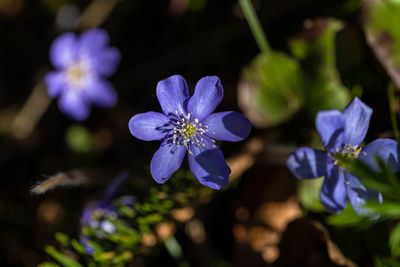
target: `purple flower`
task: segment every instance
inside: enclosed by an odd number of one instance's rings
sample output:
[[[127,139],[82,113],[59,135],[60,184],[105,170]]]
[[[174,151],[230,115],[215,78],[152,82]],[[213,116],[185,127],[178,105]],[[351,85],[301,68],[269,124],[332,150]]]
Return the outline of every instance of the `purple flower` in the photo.
[[[64,33],[55,39],[50,49],[50,61],[57,70],[48,73],[45,77],[45,82],[47,86],[49,95],[54,98],[59,97],[58,105],[61,111],[76,120],[84,120],[89,116],[91,103],[103,107],[112,107],[117,101],[117,95],[113,87],[105,78],[113,74],[116,70],[120,60],[120,54],[117,48],[108,46],[109,38],[107,32],[101,29],[92,29],[81,34],[79,38],[73,33]]]
[[[109,219],[117,219],[117,215],[115,207],[111,203],[107,203],[110,205],[104,206],[100,205],[99,202],[91,202],[86,205],[82,213],[80,221],[81,227],[85,227],[91,230],[96,230],[96,238],[103,239],[106,234],[112,234],[116,232],[116,228]],[[89,244],[93,237],[87,235],[82,232],[79,238],[80,242],[84,247],[87,254],[92,255],[96,250]]]
[[[82,213],[80,220],[81,228],[85,227],[91,230],[96,230],[96,238],[100,239],[104,239],[107,234],[112,234],[117,233],[117,229],[111,221],[119,218],[116,206],[112,203],[112,199],[123,182],[124,183],[130,176],[129,172],[124,172],[111,183],[104,198],[100,201],[93,201],[86,205]],[[80,243],[84,246],[86,253],[90,254],[90,255],[94,253],[94,249],[89,243],[92,239],[92,237],[87,235],[82,232],[80,235]],[[133,208],[134,204],[137,202],[135,197],[131,196],[122,196],[117,200],[119,204]]]
[[[378,191],[366,189],[360,182],[357,177],[343,170],[337,163],[333,157],[336,153],[347,157],[361,160],[378,173],[379,169],[375,162],[375,157],[377,156],[386,162],[394,172],[400,170],[398,144],[394,140],[388,139],[378,139],[372,142],[363,148],[360,145],[364,139],[368,129],[370,118],[373,110],[356,97],[342,112],[335,110],[319,111],[316,118],[316,126],[321,138],[326,151],[308,148],[300,148],[290,155],[287,161],[287,166],[296,177],[300,179],[307,178],[316,178],[325,176],[320,193],[320,198],[327,210],[333,213],[339,213],[345,206],[348,198],[355,211],[360,215],[368,216],[368,212],[363,206],[367,200],[382,202],[382,196]]]
[[[231,111],[226,112],[212,113],[222,100],[223,94],[223,89],[218,76],[206,76],[198,81],[193,96],[189,96],[188,88],[183,76],[175,75],[157,83],[157,97],[164,113],[153,112],[141,113],[132,117],[129,123],[129,129],[133,136],[145,141],[162,140],[162,144],[153,156],[150,167],[153,178],[159,183],[165,183],[181,165],[187,150],[190,168],[201,184],[216,189],[220,189],[228,183],[230,170],[224,159],[223,153],[215,144],[216,140],[221,141],[240,141],[247,137],[251,128],[249,120],[239,113]]]

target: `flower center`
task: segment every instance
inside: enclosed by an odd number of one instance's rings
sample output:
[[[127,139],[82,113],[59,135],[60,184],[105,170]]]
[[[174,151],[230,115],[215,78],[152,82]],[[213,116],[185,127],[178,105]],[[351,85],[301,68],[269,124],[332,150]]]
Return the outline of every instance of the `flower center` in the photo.
[[[354,147],[348,144],[345,144],[342,149],[339,153],[345,157],[351,159],[357,159],[362,149],[362,147],[358,146],[354,146]]]
[[[193,145],[205,147],[204,139],[203,135],[209,131],[207,125],[203,125],[197,118],[193,119],[191,117],[191,113],[186,114],[179,114],[178,111],[175,111],[175,116],[170,120],[174,127],[173,130],[173,143],[177,145],[177,146],[184,145],[187,149],[190,155],[193,155],[193,153],[190,149],[190,145]],[[215,140],[209,139],[214,143],[215,143]],[[212,146],[215,147],[215,145]]]
[[[89,67],[86,61],[82,60],[79,61],[74,63],[68,66],[66,70],[66,76],[68,81],[72,86],[77,87],[82,87],[83,84],[87,78],[87,77],[90,73],[89,72]]]
[[[195,131],[196,133],[197,128],[191,124],[188,124],[184,126],[184,132],[182,133],[188,137],[194,137],[195,135]]]
[[[80,79],[81,81],[83,75],[83,71],[81,67],[79,66],[73,66],[69,68],[67,72],[68,72],[68,79],[75,82],[80,82]]]
[[[341,147],[336,149],[336,152],[333,153],[333,155],[339,155],[348,159],[357,159],[360,153],[361,153],[362,147],[360,146],[353,146],[349,144],[346,144]],[[338,160],[334,160],[334,164],[337,165],[339,164]],[[365,153],[364,151],[363,153]]]

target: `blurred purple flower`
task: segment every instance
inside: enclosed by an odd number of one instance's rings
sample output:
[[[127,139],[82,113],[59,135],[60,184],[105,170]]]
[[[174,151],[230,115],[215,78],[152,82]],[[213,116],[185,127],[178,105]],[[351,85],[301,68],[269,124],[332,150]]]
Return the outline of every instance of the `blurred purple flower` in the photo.
[[[47,86],[49,95],[54,98],[59,97],[58,105],[61,111],[76,120],[84,120],[89,116],[91,103],[103,107],[110,107],[116,104],[117,100],[117,95],[113,87],[105,78],[111,76],[117,69],[120,59],[120,54],[118,49],[109,46],[109,37],[106,31],[99,29],[92,29],[85,32],[78,37],[73,33],[64,33],[55,39],[50,49],[50,61],[57,70],[48,73],[45,77],[45,82]]]
[[[130,176],[129,172],[124,172],[113,181],[109,187],[105,196],[101,201],[93,201],[86,205],[82,213],[80,220],[81,227],[96,231],[96,238],[103,239],[108,234],[112,234],[118,232],[112,221],[113,220],[118,219],[119,215],[117,211],[117,207],[112,203],[112,199],[123,182],[124,183]],[[82,232],[80,236],[80,243],[84,246],[86,253],[90,254],[90,255],[94,253],[94,249],[89,243],[92,239],[92,237]],[[136,202],[136,198],[132,196],[122,196],[116,201],[121,205],[127,206],[133,208]]]
[[[162,140],[160,148],[155,152],[150,165],[151,173],[156,182],[164,184],[181,165],[185,155],[188,150],[189,165],[191,170],[198,179],[200,183],[214,189],[220,189],[228,183],[231,170],[226,163],[222,151],[215,145],[215,140],[222,141],[240,141],[247,137],[251,128],[249,120],[239,113],[231,111],[226,112],[212,113],[222,100],[223,94],[223,89],[219,78],[215,76],[206,76],[198,81],[193,96],[189,96],[188,88],[183,76],[175,75],[157,83],[157,97],[164,113],[153,112],[141,113],[132,117],[129,123],[129,129],[133,136],[145,141]]]
[[[316,117],[316,126],[321,138],[326,151],[308,148],[300,148],[290,155],[287,161],[287,166],[296,177],[300,179],[307,178],[316,178],[325,176],[320,193],[320,198],[327,210],[333,213],[339,213],[345,206],[348,198],[355,211],[360,215],[369,216],[368,211],[363,206],[367,200],[382,202],[382,196],[378,191],[366,189],[360,182],[357,177],[345,171],[340,167],[332,156],[339,154],[352,158],[361,160],[378,173],[379,169],[375,162],[375,157],[377,156],[386,162],[391,168],[395,172],[400,169],[399,160],[399,152],[397,142],[391,139],[378,139],[372,142],[363,149],[360,145],[364,139],[368,129],[370,118],[373,110],[356,97],[342,112],[335,110],[319,111]]]

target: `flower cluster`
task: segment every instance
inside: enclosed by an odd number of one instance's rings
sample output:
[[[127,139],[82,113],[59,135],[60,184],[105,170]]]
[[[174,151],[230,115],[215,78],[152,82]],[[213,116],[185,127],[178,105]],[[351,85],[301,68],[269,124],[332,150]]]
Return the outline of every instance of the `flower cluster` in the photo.
[[[316,127],[326,151],[308,148],[300,148],[290,155],[287,161],[287,166],[296,177],[300,179],[307,178],[317,178],[325,176],[320,193],[320,198],[327,210],[333,213],[338,213],[344,208],[348,199],[356,212],[361,215],[368,215],[368,211],[363,206],[367,200],[377,201],[382,202],[381,194],[377,191],[367,189],[360,183],[359,178],[343,170],[333,158],[336,154],[355,159],[357,158],[365,163],[375,171],[379,171],[374,158],[378,157],[385,161],[391,168],[395,172],[400,169],[398,144],[393,140],[384,138],[375,140],[363,148],[360,145],[364,139],[368,129],[370,118],[373,110],[356,97],[342,112],[335,110],[320,111],[317,115],[316,120]]]
[[[45,77],[45,82],[48,89],[48,93],[52,98],[59,96],[59,109],[70,117],[76,120],[84,120],[90,115],[90,106],[93,104],[105,107],[112,107],[117,101],[117,94],[110,83],[105,78],[113,74],[116,70],[120,60],[120,54],[117,48],[108,46],[109,38],[108,33],[101,29],[92,29],[85,32],[78,37],[73,33],[64,33],[55,39],[50,49],[50,61],[57,70],[50,72]]]
[[[129,123],[129,129],[133,136],[145,141],[162,140],[162,144],[152,158],[150,167],[153,178],[159,183],[165,183],[181,165],[187,150],[189,161],[189,167],[198,179],[200,183],[211,188],[220,189],[228,183],[230,173],[230,169],[226,163],[222,151],[216,146],[216,141],[240,141],[247,137],[251,128],[249,120],[242,115],[234,111],[212,113],[222,100],[223,94],[223,89],[219,78],[215,76],[207,76],[198,81],[193,96],[189,96],[188,88],[183,76],[175,75],[157,83],[157,96],[163,112],[150,112],[138,114],[132,117]]]
[[[223,187],[229,182],[230,168],[226,163],[222,151],[216,146],[216,141],[240,141],[247,137],[251,129],[250,121],[239,113],[231,111],[213,113],[222,100],[223,90],[220,80],[215,76],[204,77],[198,81],[193,95],[189,96],[187,84],[182,76],[174,75],[158,83],[156,91],[163,113],[150,112],[134,115],[129,122],[129,130],[134,137],[147,141],[162,140],[161,145],[152,158],[150,166],[151,174],[158,183],[165,183],[181,165],[187,151],[190,168],[201,184],[217,190]],[[367,200],[382,201],[381,193],[365,188],[357,177],[343,170],[335,160],[335,155],[340,155],[354,159],[358,158],[379,172],[374,159],[375,155],[382,158],[396,171],[400,170],[398,144],[392,139],[377,139],[364,148],[360,146],[367,132],[372,110],[356,97],[343,112],[336,110],[319,111],[316,118],[316,127],[321,137],[325,150],[306,148],[299,148],[287,159],[287,166],[298,179],[325,177],[320,194],[321,201],[330,212],[337,213],[344,208],[348,199],[358,214],[366,215],[368,211],[363,206]],[[111,84],[105,79],[115,72],[120,60],[120,53],[116,48],[110,47],[108,34],[102,29],[91,29],[78,37],[72,33],[64,33],[54,41],[50,50],[50,59],[56,70],[47,74],[45,78],[49,95],[53,97],[59,97],[59,108],[70,117],[80,121],[89,117],[91,104],[107,107],[113,106],[117,100],[117,96]],[[93,227],[91,219],[93,209],[89,207],[82,217],[82,224]],[[109,201],[96,206],[96,210],[103,210],[105,215],[113,210]],[[100,222],[96,227],[111,230]]]

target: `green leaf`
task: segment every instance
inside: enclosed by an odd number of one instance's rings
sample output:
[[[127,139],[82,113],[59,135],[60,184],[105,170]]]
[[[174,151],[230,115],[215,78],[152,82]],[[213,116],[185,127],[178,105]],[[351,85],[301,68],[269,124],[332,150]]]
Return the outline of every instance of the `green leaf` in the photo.
[[[375,266],[378,267],[400,267],[400,262],[398,260],[390,258],[375,258]]]
[[[207,4],[207,0],[188,0],[187,3],[188,10],[189,9],[193,11],[202,11],[206,8]]]
[[[363,180],[362,181],[362,185],[363,183],[365,185],[370,184],[372,188],[379,187],[383,186],[382,185],[379,180],[378,174],[374,171],[366,164],[365,163],[355,159],[349,158],[341,154],[336,154],[334,155],[333,156],[334,160],[342,167],[346,169],[349,172]]]
[[[90,240],[89,239],[88,244],[94,249],[95,253],[103,253],[104,251],[103,247],[99,244],[96,242],[92,240]]]
[[[93,254],[93,256],[94,260],[95,260],[102,263],[106,263],[111,261],[115,256],[115,252],[113,251],[106,251],[108,252],[97,253]]]
[[[112,259],[112,263],[118,265],[123,264],[128,262],[133,258],[133,254],[129,251],[124,251],[124,252],[118,255]]]
[[[364,206],[368,209],[371,210],[374,214],[381,215],[385,217],[389,217],[398,218],[400,217],[400,203],[398,202],[391,202],[386,200],[385,199],[383,203],[373,202],[369,202]]]
[[[60,267],[60,265],[50,262],[44,262],[40,264],[39,263],[38,267]]]
[[[389,0],[385,1],[379,0],[370,0],[368,7],[368,12],[364,24],[367,40],[378,59],[385,68],[395,83],[398,88],[400,85],[400,15],[399,17],[400,9],[400,1],[396,0]]]
[[[136,212],[133,208],[126,206],[122,205],[118,205],[118,213],[119,213],[123,216],[130,218],[134,218],[136,216]]]
[[[75,239],[72,239],[70,243],[71,245],[75,250],[76,251],[81,254],[86,254],[85,248]]]
[[[363,185],[369,188],[377,190],[380,192],[385,200],[394,200],[398,202],[400,201],[400,194],[398,193],[400,190],[400,185],[397,177],[393,173],[390,168],[382,159],[376,158],[377,164],[381,172],[377,173],[373,170],[366,164],[358,160],[351,159],[347,158],[339,154],[334,155],[334,157],[337,162],[348,171],[358,177]]]
[[[393,47],[392,54],[393,58],[396,62],[400,62],[400,19],[399,15],[400,11],[400,1],[372,1],[374,6],[370,9],[371,19],[371,27],[373,27],[377,34],[389,34],[392,40],[387,42],[392,42]]]
[[[137,224],[138,222],[140,232],[149,232],[151,228],[151,226],[156,224],[157,223],[162,221],[163,220],[163,216],[161,214],[155,213],[156,214],[152,214],[145,216],[137,218]]]
[[[117,233],[115,234],[111,234],[107,235],[107,239],[121,246],[125,247],[130,248],[140,243],[140,236],[138,232],[125,224],[125,223],[119,220],[115,220],[111,223],[116,227],[117,231]]]
[[[94,147],[92,135],[89,132],[85,126],[76,124],[71,126],[67,129],[66,136],[66,142],[68,146],[71,150],[76,152],[79,153],[87,153],[93,150]]]
[[[400,223],[396,223],[398,224],[393,228],[391,233],[390,236],[389,243],[392,255],[396,257],[399,257],[400,255]]]
[[[303,103],[303,98],[302,75],[300,67],[297,61],[285,54],[277,52],[273,52],[267,55],[265,54],[260,54],[252,61],[250,65],[243,70],[241,80],[239,84],[239,99],[241,107],[253,123],[259,127],[264,127],[276,125],[290,118],[293,114],[297,112]]]
[[[289,119],[302,108],[306,108],[312,118],[319,110],[328,109],[342,109],[349,103],[349,90],[342,85],[336,66],[335,41],[337,32],[342,28],[342,23],[336,20],[328,19],[321,19],[314,23],[316,29],[312,29],[314,36],[305,35],[291,41],[290,45],[291,51],[295,58],[277,51],[266,54],[260,54],[251,62],[249,66],[243,69],[238,88],[240,106],[255,126],[264,127],[277,125]]]
[[[298,196],[301,203],[306,209],[316,212],[322,212],[326,210],[320,200],[319,194],[323,180],[323,178],[320,179],[314,179],[300,180],[298,186]]]
[[[47,245],[45,248],[46,253],[47,253],[51,256],[61,264],[66,267],[80,267],[83,266],[78,263],[78,262],[71,258],[56,250],[53,246]]]
[[[368,224],[368,219],[364,217],[359,216],[353,209],[349,202],[346,206],[339,214],[331,215],[326,219],[326,223],[338,227],[348,227],[359,226],[364,223]]]
[[[383,160],[377,157],[375,157],[375,161],[376,161],[378,166],[381,171],[381,176],[384,178],[381,180],[385,180],[386,184],[390,185],[391,190],[394,196],[394,198],[400,201],[400,195],[397,193],[400,192],[400,183],[398,178],[393,172],[390,166]]]
[[[376,158],[377,165],[381,171],[377,173],[364,163],[359,160],[351,159],[339,154],[333,156],[337,162],[349,172],[359,178],[361,183],[368,188],[378,190],[382,195],[384,200],[383,203],[373,202],[367,202],[365,207],[370,210],[372,214],[379,215],[383,217],[394,218],[400,218],[400,206],[399,187],[400,187],[398,179],[393,173],[388,165],[383,160]]]
[[[61,232],[57,232],[56,234],[55,232],[55,239],[60,243],[65,246],[67,246],[69,243],[69,237],[65,234]]]
[[[99,267],[99,264],[96,262],[92,260],[94,259],[90,259],[88,262],[88,267]]]
[[[336,66],[336,51],[335,40],[337,32],[343,28],[342,23],[336,20],[330,19],[319,19],[314,21],[313,26],[310,31],[312,33],[321,33],[318,35],[311,36],[305,35],[291,41],[290,46],[292,53],[298,58],[301,63],[304,79],[303,88],[307,102],[306,104],[313,118],[319,110],[330,109],[342,109],[349,103],[349,93],[347,88],[342,85]]]
[[[182,249],[178,242],[174,236],[170,236],[170,237],[165,240],[164,239],[164,244],[169,253],[176,259],[178,259],[182,257],[183,253]]]

